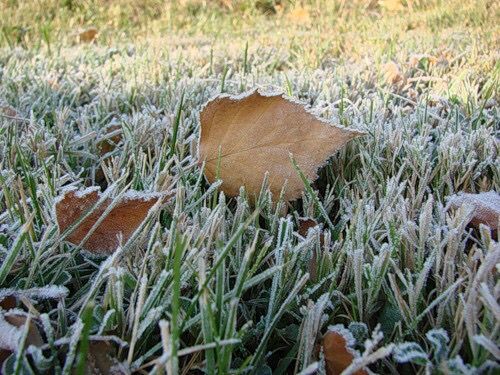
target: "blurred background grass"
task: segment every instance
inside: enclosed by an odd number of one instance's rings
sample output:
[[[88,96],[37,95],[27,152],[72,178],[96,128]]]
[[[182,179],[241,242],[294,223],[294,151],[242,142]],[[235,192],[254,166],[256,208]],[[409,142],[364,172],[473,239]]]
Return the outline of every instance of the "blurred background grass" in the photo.
[[[34,48],[53,43],[71,44],[77,42],[79,33],[91,27],[96,28],[99,36],[98,43],[105,44],[132,42],[153,36],[170,37],[174,34],[178,36],[202,36],[213,39],[252,38],[264,35],[278,43],[282,34],[294,34],[298,40],[317,47],[325,40],[329,40],[331,53],[339,55],[360,53],[366,39],[382,39],[388,43],[386,52],[390,54],[398,41],[413,34],[432,33],[431,43],[440,40],[447,31],[466,27],[469,32],[476,33],[483,39],[498,46],[499,5],[495,0],[475,0],[466,2],[458,0],[306,0],[302,1],[284,0],[181,0],[177,1],[153,0],[136,1],[132,0],[42,0],[38,1],[4,0],[0,2],[1,26],[0,45],[30,47]]]

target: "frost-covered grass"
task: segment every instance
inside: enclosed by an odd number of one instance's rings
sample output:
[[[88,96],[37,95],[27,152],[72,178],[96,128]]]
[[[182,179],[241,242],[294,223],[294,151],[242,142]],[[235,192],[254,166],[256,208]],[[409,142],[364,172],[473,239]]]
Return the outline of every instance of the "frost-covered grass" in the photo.
[[[26,2],[2,1],[2,33],[0,58],[0,296],[17,295],[19,309],[30,313],[47,345],[37,350],[24,346],[25,331],[19,328],[17,349],[6,363],[7,371],[32,372],[50,368],[57,373],[68,373],[82,362],[90,341],[113,336],[121,368],[140,373],[185,373],[297,373],[325,367],[315,345],[329,326],[341,324],[352,331],[362,363],[377,373],[488,373],[499,356],[500,318],[498,272],[500,249],[486,226],[478,230],[467,226],[472,214],[470,207],[446,211],[446,196],[459,192],[499,191],[498,5],[493,1],[406,1],[401,12],[362,2],[326,1],[302,2],[310,17],[294,15],[291,4],[267,16],[253,5],[272,1],[243,1],[231,11],[216,4],[202,11],[194,0],[172,5],[150,0],[148,10],[138,9],[132,0],[97,6],[95,2]],[[205,182],[196,157],[200,107],[219,92],[239,93],[255,87],[283,91],[304,101],[323,118],[369,133],[336,155],[299,201],[276,208],[265,188],[253,207],[244,196],[230,199]],[[99,185],[115,198],[128,188],[151,193],[176,188],[175,198],[151,215],[139,233],[108,259],[93,258],[60,239],[54,211],[55,198],[70,185],[80,188]],[[75,44],[75,32],[92,24],[101,31],[97,43],[90,45]],[[98,143],[121,132],[122,141],[107,155],[99,155]],[[299,217],[315,218],[321,225],[302,237],[298,232]],[[0,309],[0,330],[7,326]]]

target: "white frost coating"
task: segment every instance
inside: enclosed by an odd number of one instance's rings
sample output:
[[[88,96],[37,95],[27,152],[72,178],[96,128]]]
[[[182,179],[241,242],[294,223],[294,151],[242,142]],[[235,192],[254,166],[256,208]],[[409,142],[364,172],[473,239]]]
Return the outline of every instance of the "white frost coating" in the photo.
[[[100,188],[96,186],[90,186],[92,187],[88,187],[82,190],[79,190],[75,192],[75,196],[78,198],[82,198],[97,191],[100,196]]]
[[[106,335],[90,335],[89,337],[89,341],[100,341],[113,342],[121,347],[127,347],[128,343],[125,341],[116,336]],[[71,343],[71,337],[63,337],[54,341],[54,345],[56,346],[60,346],[67,345]],[[44,344],[41,348],[41,349],[45,349],[50,348],[50,344]]]
[[[56,204],[62,201],[66,195],[70,192],[74,192],[76,197],[78,198],[82,198],[96,191],[97,191],[99,196],[101,195],[99,186],[93,186],[82,189],[78,189],[76,186],[72,185],[63,188],[60,195],[56,198],[55,197],[55,202]]]
[[[477,194],[471,194],[462,192],[448,197],[447,200],[447,209],[452,205],[460,206],[465,203],[472,204],[475,206],[478,205],[486,206],[494,208],[500,212],[500,194],[494,191],[490,191],[488,192],[484,192]]]
[[[74,192],[77,198],[82,198],[97,191],[99,199],[103,196],[98,186],[88,187],[84,189],[79,189],[74,186],[70,186],[63,189],[61,193],[55,200],[56,204],[63,200],[66,194],[70,192]],[[146,201],[148,200],[161,198],[167,194],[166,192],[159,193],[157,192],[144,192],[131,190],[124,193],[122,197],[124,201],[131,200],[141,200]]]
[[[61,299],[66,297],[69,292],[67,288],[63,286],[51,285],[43,287],[27,289],[27,290],[8,289],[4,289],[0,290],[0,300],[8,296],[22,297],[23,296],[32,299]]]
[[[55,204],[56,204],[60,203],[69,192],[75,192],[75,196],[79,198],[81,198],[96,191],[100,194],[100,188],[95,186],[84,188],[86,189],[79,189],[75,186],[73,185],[72,185],[64,187],[61,191],[61,194],[56,198],[55,199]]]
[[[122,198],[124,201],[133,200],[137,200],[148,201],[153,199],[157,199],[161,198],[166,195],[166,193],[162,193],[152,192],[151,193],[138,191],[130,190],[123,194]]]
[[[67,193],[73,191],[77,190],[77,187],[72,185],[71,186],[67,186],[62,189],[60,195],[54,199],[54,202],[56,205],[62,201]]]
[[[23,331],[21,327],[17,327],[12,325],[6,321],[3,315],[0,315],[0,349],[6,350],[13,351],[17,350],[19,342],[22,336]]]

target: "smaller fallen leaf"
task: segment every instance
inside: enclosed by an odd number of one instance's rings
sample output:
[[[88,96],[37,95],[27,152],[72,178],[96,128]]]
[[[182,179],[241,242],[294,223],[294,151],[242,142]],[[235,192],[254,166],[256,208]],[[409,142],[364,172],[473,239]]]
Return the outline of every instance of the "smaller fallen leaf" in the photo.
[[[297,220],[299,221],[298,232],[302,237],[306,237],[309,231],[309,229],[311,229],[319,225],[317,221],[311,218],[306,218],[302,217]]]
[[[0,298],[0,307],[5,310],[9,310],[15,308],[17,305],[17,300],[16,296],[12,295],[7,295]]]
[[[322,348],[326,364],[326,375],[340,375],[353,361],[359,354],[352,347],[355,342],[354,338],[350,332],[341,325],[336,325],[329,328],[328,332],[323,336],[322,343]],[[367,375],[367,371],[363,370],[359,370],[353,373],[355,375]]]
[[[18,346],[24,333],[24,327],[28,320],[27,316],[15,310],[11,310],[8,312],[0,314],[0,370],[3,363],[9,356],[9,355],[18,350]],[[28,334],[25,342],[26,348],[31,345],[39,347],[43,345],[43,339],[33,319],[33,318],[29,321]]]
[[[447,198],[447,206],[456,209],[465,204],[474,206],[473,216],[470,223],[478,228],[481,223],[496,231],[500,225],[499,221],[500,213],[500,195],[494,191],[489,191],[476,194],[466,193],[462,192]]]
[[[124,195],[120,201],[116,203],[109,213],[101,222],[82,246],[83,249],[96,254],[109,254],[115,251],[120,243],[120,238],[125,244],[148,215],[149,210],[161,199],[166,198],[165,194],[152,194],[130,191]],[[98,188],[92,187],[82,191],[68,190],[56,200],[55,210],[60,233],[62,233],[77,221],[100,200],[101,194]],[[78,246],[112,202],[111,198],[107,198],[87,217],[68,234],[66,240]]]
[[[384,79],[386,83],[393,85],[396,85],[401,83],[404,82],[404,77],[399,67],[395,62],[392,61],[387,63],[382,66],[382,74]]]
[[[95,27],[90,27],[78,33],[78,38],[80,43],[88,43],[92,42],[97,38],[98,34],[98,29]]]
[[[18,113],[12,106],[8,105],[3,105],[1,106],[0,107],[0,113],[5,116],[11,118],[15,118],[19,117],[19,115]]]
[[[113,151],[122,140],[122,136],[121,127],[117,124],[108,126],[105,130],[105,133],[98,142],[97,145],[100,155],[103,156],[112,151]]]
[[[118,361],[117,356],[117,351],[115,345],[110,341],[102,340],[96,341],[94,340],[89,342],[87,357],[87,361],[85,362],[83,374],[88,375],[124,375],[129,373],[125,365]],[[76,369],[72,372],[76,374]]]

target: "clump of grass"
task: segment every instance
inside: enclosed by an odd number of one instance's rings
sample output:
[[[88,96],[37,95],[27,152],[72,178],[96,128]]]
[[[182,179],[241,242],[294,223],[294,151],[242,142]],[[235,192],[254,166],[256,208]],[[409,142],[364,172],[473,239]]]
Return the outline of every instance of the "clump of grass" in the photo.
[[[2,7],[12,16],[4,28],[0,58],[0,280],[2,289],[23,298],[46,343],[42,348],[27,350],[26,337],[5,365],[8,372],[33,373],[51,369],[60,374],[84,368],[85,356],[97,340],[116,343],[116,358],[124,368],[145,373],[202,371],[216,373],[300,372],[323,366],[313,347],[329,325],[341,324],[357,333],[361,363],[380,373],[448,373],[493,372],[499,338],[497,267],[500,249],[488,228],[469,228],[470,210],[445,211],[445,197],[458,191],[498,191],[498,69],[491,35],[482,26],[495,27],[482,2],[473,3],[470,13],[451,2],[416,2],[406,17],[396,17],[377,7],[368,9],[355,2],[303,3],[317,19],[317,24],[291,25],[285,15],[261,15],[250,3],[234,10],[246,16],[230,29],[230,12],[221,7],[207,9],[196,22],[180,7],[169,25],[177,37],[161,38],[163,12],[141,15],[129,22],[120,12],[118,30],[132,37],[126,42],[104,25],[115,20],[95,3],[68,3],[65,11],[47,22],[42,36],[31,30],[18,39],[11,31],[31,22],[30,2]],[[319,115],[368,133],[334,157],[314,185],[307,181],[303,199],[275,207],[265,186],[253,207],[243,194],[231,199],[219,192],[218,183],[208,186],[197,163],[198,112],[207,99],[221,91],[236,93],[256,86],[283,90],[308,102]],[[55,222],[54,199],[69,185],[81,187],[101,184],[115,200],[125,188],[158,192],[173,184],[177,196],[161,210],[153,213],[135,235],[108,259],[93,259],[62,239]],[[102,34],[95,45],[72,45],[68,27],[74,21],[96,24]],[[96,147],[110,126],[120,127],[122,140],[105,156]],[[404,79],[394,86],[384,81],[383,64],[390,60],[397,62]],[[297,230],[301,216],[313,217],[322,226],[302,237]],[[409,57],[418,52],[437,58],[410,67]],[[49,286],[64,288],[65,293],[47,293]],[[342,11],[343,18],[320,9]],[[179,19],[190,19],[194,24],[181,26]],[[148,38],[140,29],[147,26]]]

